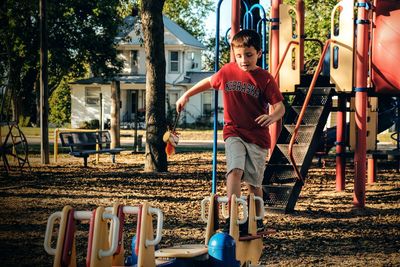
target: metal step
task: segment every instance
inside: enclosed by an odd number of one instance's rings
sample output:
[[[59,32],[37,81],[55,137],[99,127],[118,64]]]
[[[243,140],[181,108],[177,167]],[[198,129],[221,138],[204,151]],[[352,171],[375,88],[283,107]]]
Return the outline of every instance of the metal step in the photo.
[[[293,185],[263,185],[264,199],[264,203],[266,208],[279,209],[285,210],[289,201],[293,189]]]
[[[322,106],[307,106],[307,108],[303,118],[303,120],[302,122],[307,125],[313,125],[317,124],[324,109],[324,107]],[[298,114],[300,114],[302,107],[300,106],[292,106],[292,109]],[[298,116],[294,119],[293,123],[298,121],[297,120]]]
[[[294,170],[293,166],[288,164],[268,164],[265,171],[263,185],[274,184],[285,184],[292,183],[296,182],[297,178],[298,178],[295,171]]]
[[[295,162],[296,160],[296,165],[302,165],[302,164],[307,153],[309,148],[309,144],[294,144],[293,147],[293,155]],[[289,144],[277,144],[276,146],[279,148],[282,153],[287,159],[290,163],[289,150]]]
[[[312,105],[319,106],[323,106],[329,101],[332,88],[330,87],[321,87],[319,88],[315,88],[308,104],[310,106],[314,106]],[[308,88],[303,90],[299,91],[299,93],[294,100],[292,104],[293,105],[302,105],[304,102]]]
[[[300,125],[300,126],[295,142],[299,144],[310,144],[311,142],[317,126],[316,124],[312,125]],[[283,140],[279,140],[283,143],[289,143],[292,137],[295,127],[295,125],[286,125],[285,123],[284,127],[288,132],[289,134]]]

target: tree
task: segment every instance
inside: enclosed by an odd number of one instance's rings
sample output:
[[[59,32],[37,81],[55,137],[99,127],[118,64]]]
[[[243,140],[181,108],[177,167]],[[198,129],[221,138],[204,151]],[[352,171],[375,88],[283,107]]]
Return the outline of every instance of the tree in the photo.
[[[313,0],[311,1],[305,1],[305,31],[306,39],[314,38],[324,42],[327,40],[330,33],[331,11],[338,1],[334,0]],[[318,43],[312,42],[305,42],[305,61],[306,65],[311,66],[315,65],[316,67],[316,62],[320,59],[321,49]],[[289,3],[294,6],[296,5],[296,0],[290,0]]]
[[[205,36],[204,20],[202,19],[207,17],[210,11],[214,10],[214,1],[210,0],[165,0],[165,4],[163,9],[163,13],[187,31],[194,36],[200,39],[200,40],[204,40]]]
[[[53,93],[49,99],[50,114],[49,115],[49,122],[54,123],[58,128],[62,126],[69,122],[70,122],[71,112],[71,99],[70,88],[68,84],[68,80],[65,78]]]
[[[142,0],[140,4],[141,18],[142,27],[145,51],[146,55],[146,67],[147,71],[146,76],[146,141],[145,171],[155,171],[160,172],[167,171],[167,159],[165,149],[165,144],[162,137],[167,128],[165,113],[165,73],[166,67],[164,47],[164,28],[162,14],[164,0]]]
[[[79,0],[68,0],[62,1],[48,0],[48,38],[49,60],[49,88],[50,94],[55,90],[64,78],[68,75],[75,79],[87,75],[89,63],[93,74],[97,76],[108,77],[119,71],[122,65],[117,59],[117,52],[115,48],[115,37],[123,18],[127,13],[123,4],[129,0],[97,0],[93,1]],[[0,27],[0,84],[6,84],[13,91],[16,98],[15,105],[18,113],[29,115],[35,114],[36,104],[33,100],[37,97],[33,90],[38,90],[39,50],[38,2],[27,0],[5,0],[0,7],[0,21],[5,27]]]
[[[205,43],[207,50],[204,54],[204,64],[203,68],[206,70],[214,70],[215,65],[215,46],[216,42],[215,41],[215,37],[210,37]],[[221,37],[219,41],[219,68],[220,68],[224,65],[230,61],[230,46],[225,39],[225,37]]]
[[[164,0],[163,13],[172,20],[191,34],[201,40],[204,40],[205,34],[204,22],[203,18],[206,18],[211,11],[214,10],[214,0]],[[139,5],[142,0],[134,0],[130,7]]]

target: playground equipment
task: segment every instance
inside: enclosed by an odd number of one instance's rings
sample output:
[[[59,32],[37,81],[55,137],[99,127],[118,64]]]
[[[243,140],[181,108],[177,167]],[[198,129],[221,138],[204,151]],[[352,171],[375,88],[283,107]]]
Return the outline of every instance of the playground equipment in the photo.
[[[21,173],[24,166],[28,166],[30,170],[30,166],[28,156],[29,149],[27,140],[21,129],[19,127],[17,123],[11,122],[0,122],[0,153],[3,164],[3,167],[6,173],[9,173],[14,167],[18,168]],[[3,140],[2,132],[7,132]]]
[[[271,142],[274,146],[264,174],[263,189],[266,208],[288,212],[293,211],[305,180],[313,157],[319,146],[325,125],[330,113],[336,111],[335,143],[336,149],[336,191],[344,191],[346,157],[350,154],[354,155],[355,178],[354,183],[353,206],[361,208],[365,206],[365,189],[367,168],[367,153],[375,156],[368,157],[369,182],[374,182],[376,173],[376,160],[382,151],[376,152],[377,134],[393,125],[395,107],[390,107],[392,118],[387,114],[388,108],[381,108],[380,102],[387,103],[387,96],[398,96],[400,92],[400,85],[397,73],[400,56],[400,33],[394,25],[398,25],[400,21],[400,2],[388,0],[365,1],[343,0],[337,3],[332,10],[330,19],[331,23],[330,38],[325,42],[318,64],[313,75],[305,75],[304,48],[307,39],[304,34],[305,16],[304,1],[296,0],[296,6],[291,6],[280,0],[272,0],[269,18],[259,3],[252,7],[245,5],[244,17],[240,17],[240,1],[232,0],[232,25],[230,31],[231,37],[241,29],[252,28],[258,31],[264,40],[269,40],[269,49],[263,47],[263,57],[269,52],[269,70],[276,78],[282,93],[288,96],[292,95],[282,127],[278,124],[270,128]],[[217,127],[217,115],[214,122],[213,192],[215,192]],[[217,6],[216,41],[219,37],[219,22],[221,0]],[[219,45],[218,40],[216,44],[215,71],[218,71]],[[254,21],[251,13],[260,9],[260,21]],[[214,98],[215,109],[218,104],[218,92],[216,89]],[[266,21],[270,22],[266,30],[262,27]],[[337,106],[333,105],[333,97],[337,98]],[[350,110],[350,123],[346,115]],[[320,74],[324,67],[323,75]]]
[[[5,87],[0,87],[0,152],[1,160],[3,164],[3,168],[6,174],[16,167],[21,173],[25,165],[30,169],[29,161],[28,156],[28,143],[26,138],[21,129],[19,128],[17,120],[13,120],[11,115],[12,105],[12,101],[14,97],[14,92],[7,86],[3,86]]]
[[[227,253],[231,256],[224,256],[225,260],[229,262],[240,261],[240,266],[252,264],[253,266],[257,264],[262,253],[263,245],[263,237],[274,232],[273,230],[269,230],[261,232],[257,232],[256,220],[262,220],[264,216],[264,212],[260,216],[256,216],[256,201],[260,201],[261,207],[265,206],[262,198],[254,196],[252,193],[247,197],[237,197],[233,194],[229,200],[227,197],[219,197],[212,194],[202,201],[202,220],[207,223],[205,242],[208,244],[210,257],[213,258],[213,255],[210,251],[212,247],[218,245],[222,246],[220,242],[224,243],[227,239],[215,231],[218,229],[219,213],[221,213],[223,218],[229,219],[229,236],[231,236],[234,246],[234,253]],[[247,235],[240,235],[239,228],[243,223],[247,229]],[[208,216],[205,215],[205,211],[208,204]],[[229,250],[229,243],[225,249]],[[214,238],[215,234],[221,237]]]
[[[125,217],[128,215],[137,215],[137,224],[135,240],[130,264],[137,266],[149,267],[154,266],[192,266],[194,260],[198,261],[200,260],[205,261],[208,259],[207,248],[205,245],[194,245],[178,246],[155,251],[157,246],[161,240],[163,224],[163,215],[161,210],[150,207],[148,203],[144,203],[138,206],[124,206],[116,203],[111,207],[99,207],[92,211],[75,211],[71,206],[65,206],[62,211],[53,213],[49,218],[47,224],[44,243],[45,251],[50,255],[54,256],[53,266],[77,266],[76,251],[76,225],[77,221],[90,221],[87,250],[86,266],[98,267],[113,266],[125,266],[124,229]],[[57,221],[59,221],[58,226],[58,234],[55,248],[52,247],[52,235]],[[153,215],[157,215],[156,237],[153,236]]]
[[[205,244],[180,245],[171,247],[158,249],[157,246],[161,241],[163,225],[163,214],[160,209],[152,208],[147,202],[137,206],[126,206],[116,203],[111,207],[99,207],[92,211],[76,211],[70,206],[65,206],[62,211],[51,214],[48,219],[44,242],[44,249],[50,255],[54,256],[53,266],[77,266],[76,239],[78,222],[89,221],[89,228],[87,246],[86,266],[98,267],[121,266],[141,266],[145,267],[160,266],[182,267],[187,266],[247,266],[257,264],[262,252],[262,236],[268,233],[257,233],[256,226],[256,220],[262,218],[264,214],[257,217],[255,211],[255,202],[260,201],[263,205],[263,200],[252,195],[247,198],[237,198],[233,195],[229,201],[227,197],[218,197],[212,194],[201,202],[202,218],[207,224],[206,229]],[[126,251],[124,244],[126,216],[133,215],[137,218],[136,234],[132,240],[132,249],[131,256],[125,258]],[[230,220],[229,234],[217,232],[218,227],[219,213]],[[244,236],[239,236],[239,225],[247,223],[248,235]],[[153,214],[157,217],[155,238],[153,226]],[[56,241],[51,240],[56,228],[58,233]],[[209,210],[206,216],[207,205]],[[228,245],[227,240],[232,240]],[[222,209],[219,208],[222,203]],[[55,244],[55,248],[51,247]]]
[[[87,266],[111,266],[112,258],[117,249],[120,226],[119,228],[119,220],[117,216],[112,214],[106,213],[104,207],[99,207],[93,211],[75,211],[69,206],[65,206],[61,212],[56,212],[51,215],[48,220],[46,230],[44,244],[45,251],[50,255],[54,256],[53,266],[76,266],[76,253],[75,234],[77,221],[90,220],[90,224],[88,246]],[[58,236],[55,249],[51,247],[53,230],[56,220],[59,220]],[[109,237],[108,220],[112,220],[112,226],[110,230],[111,241],[109,245]]]

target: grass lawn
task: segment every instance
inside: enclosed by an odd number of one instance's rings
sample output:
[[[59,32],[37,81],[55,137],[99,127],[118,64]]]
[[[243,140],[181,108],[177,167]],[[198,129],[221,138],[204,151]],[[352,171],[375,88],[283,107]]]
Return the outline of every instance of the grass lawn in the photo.
[[[213,138],[213,130],[201,130],[187,129],[183,129],[179,128],[181,129],[177,129],[180,134],[180,138],[183,140],[212,140]],[[21,127],[21,129],[24,134],[27,138],[32,137],[40,137],[40,128],[36,127]],[[135,131],[133,130],[121,130],[121,136],[124,137],[131,137],[133,136]],[[53,140],[55,128],[49,128],[49,140]],[[145,135],[145,130],[138,130],[138,135]],[[217,132],[219,133],[218,139],[222,138],[222,132],[221,130]]]
[[[183,140],[213,140],[213,129],[206,130],[184,129],[180,128],[176,130],[180,133],[180,138]],[[28,127],[21,127],[22,130],[26,137],[40,137],[40,128]],[[386,130],[378,135],[378,142],[390,142],[395,143],[395,141],[390,137],[393,133]],[[128,136],[134,136],[134,130],[121,130],[121,137]],[[53,139],[54,133],[55,128],[49,128],[49,137],[51,141]],[[145,135],[145,130],[138,130],[138,135]],[[218,132],[218,138],[221,139],[222,133],[221,129]]]

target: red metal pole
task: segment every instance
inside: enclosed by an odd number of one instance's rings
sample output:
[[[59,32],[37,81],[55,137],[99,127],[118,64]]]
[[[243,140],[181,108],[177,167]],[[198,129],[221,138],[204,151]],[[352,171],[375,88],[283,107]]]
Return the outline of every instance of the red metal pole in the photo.
[[[355,116],[357,139],[355,150],[354,163],[355,161],[355,178],[354,182],[353,205],[358,208],[362,208],[365,207],[365,195],[366,161],[366,135],[367,131],[366,127],[367,111],[367,90],[368,68],[368,61],[369,27],[368,12],[365,5],[370,3],[367,1],[362,1],[358,1],[358,19],[356,20],[357,28],[356,68],[355,95]]]
[[[375,159],[373,158],[368,158],[368,170],[367,168],[368,176],[368,184],[372,184],[375,183],[376,179],[376,167],[377,163]]]
[[[271,0],[271,31],[270,36],[271,34],[270,49],[270,73],[276,73],[279,63],[279,6],[282,2],[282,0]],[[278,137],[282,129],[281,120],[280,120],[275,123],[269,126],[269,131],[271,138],[271,143],[270,156],[274,147],[277,142]],[[272,106],[270,106],[270,113],[274,112]],[[276,79],[279,87],[279,74]]]
[[[300,22],[299,20],[298,24],[299,23],[300,32],[296,34],[299,34],[300,36],[300,40],[299,38],[300,44],[299,42],[300,62],[300,73],[304,73],[304,44],[305,34],[304,30],[305,12],[305,5],[303,0],[298,0],[296,3],[296,9],[299,15]]]
[[[231,25],[230,38],[232,41],[233,36],[240,31],[240,0],[232,0],[231,20]],[[231,47],[231,51],[230,60],[232,62],[236,61],[235,60],[234,54],[232,49]]]
[[[338,97],[337,125],[336,134],[336,191],[340,192],[345,189],[345,173],[346,159],[344,154],[345,152],[345,143],[346,121],[346,96],[343,94],[339,94]]]

